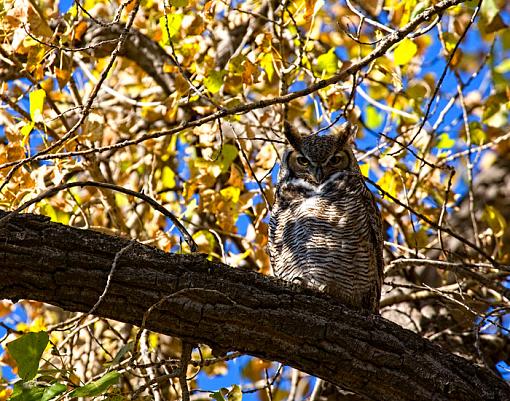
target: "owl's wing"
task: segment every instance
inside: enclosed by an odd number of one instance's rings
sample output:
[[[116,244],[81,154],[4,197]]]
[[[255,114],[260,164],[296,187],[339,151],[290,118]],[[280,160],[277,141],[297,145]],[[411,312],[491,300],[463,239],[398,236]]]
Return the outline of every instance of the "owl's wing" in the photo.
[[[376,288],[376,297],[374,301],[373,310],[374,312],[378,312],[381,295],[381,290],[384,277],[384,267],[383,246],[384,242],[383,235],[382,219],[380,211],[377,206],[375,198],[371,191],[365,185],[365,191],[363,191],[363,202],[369,217],[370,229],[370,234],[375,253],[376,269],[377,269],[376,274],[377,283]]]

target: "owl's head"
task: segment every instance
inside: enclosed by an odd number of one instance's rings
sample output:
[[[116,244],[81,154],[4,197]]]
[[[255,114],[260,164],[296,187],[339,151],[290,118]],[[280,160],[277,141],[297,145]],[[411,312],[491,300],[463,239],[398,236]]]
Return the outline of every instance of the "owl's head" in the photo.
[[[320,184],[324,182],[332,175],[340,171],[344,171],[359,172],[359,168],[352,150],[352,145],[358,128],[346,122],[337,131],[328,135],[321,136],[317,135],[303,135],[299,133],[286,123],[285,128],[285,134],[291,146],[286,153],[285,162],[290,174],[307,182],[315,184]]]

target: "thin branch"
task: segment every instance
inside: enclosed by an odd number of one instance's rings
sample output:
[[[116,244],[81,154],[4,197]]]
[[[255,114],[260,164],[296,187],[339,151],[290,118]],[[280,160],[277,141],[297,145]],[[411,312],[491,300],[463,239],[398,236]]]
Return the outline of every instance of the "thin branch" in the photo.
[[[465,238],[460,234],[458,234],[446,227],[440,226],[436,223],[426,216],[422,214],[411,208],[399,199],[393,196],[383,189],[377,184],[370,179],[366,178],[367,181],[376,188],[384,195],[400,206],[401,206],[408,210],[417,217],[428,224],[435,229],[439,229],[460,241],[476,251],[485,258],[489,261],[496,267],[500,266],[500,263],[496,261],[493,257],[488,254],[482,249],[475,244]]]
[[[122,255],[129,249],[135,245],[135,242],[133,241],[121,249],[119,251],[115,256],[110,272],[108,275],[107,281],[104,289],[98,300],[87,314],[92,315],[97,309],[105,297],[107,292],[111,285],[111,281],[119,260]],[[1,225],[1,219],[0,222]]]
[[[182,401],[190,401],[190,395],[189,388],[187,382],[187,368],[190,360],[193,347],[190,343],[183,341],[182,346],[181,361],[180,365],[179,382],[181,387]]]
[[[390,33],[390,34],[395,32],[395,30],[377,21],[367,17],[360,11],[356,9],[353,5],[350,0],[346,0],[346,4],[351,11],[358,16],[361,20],[366,22],[371,25],[385,32]]]
[[[109,183],[90,181],[78,181],[63,184],[53,187],[21,205],[16,209],[0,219],[0,227],[6,224],[14,215],[18,214],[30,206],[42,200],[53,196],[59,192],[66,189],[76,187],[96,187],[108,189],[141,199],[147,203],[152,207],[170,219],[180,232],[189,246],[192,253],[197,251],[198,247],[191,235],[175,216],[155,200],[147,195]]]

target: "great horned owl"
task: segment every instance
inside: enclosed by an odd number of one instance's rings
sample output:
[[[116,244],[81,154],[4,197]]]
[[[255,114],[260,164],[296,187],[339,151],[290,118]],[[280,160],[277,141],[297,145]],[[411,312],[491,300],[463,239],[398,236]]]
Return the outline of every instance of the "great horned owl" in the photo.
[[[300,135],[286,124],[286,135],[290,145],[283,154],[276,190],[276,200],[270,219],[268,248],[274,275],[288,281],[299,282],[326,292],[351,308],[378,313],[383,275],[383,242],[381,217],[372,194],[366,186],[352,149],[352,145],[357,128],[345,122],[337,133],[326,135]]]

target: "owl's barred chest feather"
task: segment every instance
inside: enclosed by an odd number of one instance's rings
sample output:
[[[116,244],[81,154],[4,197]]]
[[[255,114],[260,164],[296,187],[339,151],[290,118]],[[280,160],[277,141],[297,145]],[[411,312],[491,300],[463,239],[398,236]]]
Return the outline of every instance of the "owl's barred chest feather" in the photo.
[[[349,305],[370,304],[374,302],[374,285],[377,281],[377,274],[374,245],[370,219],[366,209],[367,196],[370,196],[361,176],[357,174],[343,174],[325,185],[315,186],[298,179],[291,180],[279,186],[277,194],[277,202],[270,221],[270,239],[271,257],[275,275],[290,281],[302,281],[309,285],[330,293]]]
[[[289,211],[298,216],[302,215],[307,216],[314,215],[320,218],[331,220],[331,223],[335,223],[337,218],[343,214],[348,213],[353,211],[352,199],[360,198],[360,193],[359,188],[346,190],[345,188],[338,188],[338,186],[333,187],[320,188],[307,194],[295,197],[289,201]]]
[[[363,199],[365,188],[360,177],[351,177],[347,176],[322,186],[315,186],[296,180],[292,180],[282,186],[279,190],[278,211],[274,212],[276,225],[285,222],[285,226],[278,227],[279,235],[283,241],[289,239],[285,246],[289,251],[304,252],[308,255],[324,250],[316,248],[319,244],[326,248],[338,249],[347,247],[351,244],[364,241],[364,237],[368,237],[369,222],[364,205]]]

